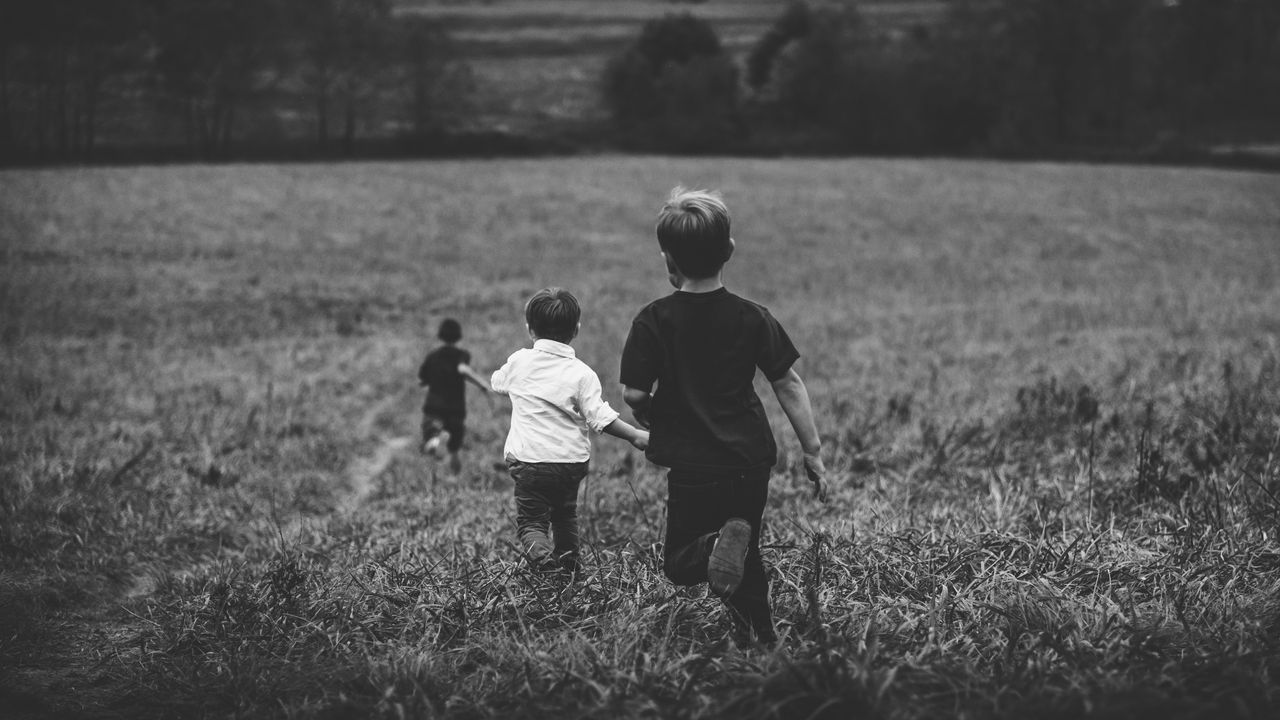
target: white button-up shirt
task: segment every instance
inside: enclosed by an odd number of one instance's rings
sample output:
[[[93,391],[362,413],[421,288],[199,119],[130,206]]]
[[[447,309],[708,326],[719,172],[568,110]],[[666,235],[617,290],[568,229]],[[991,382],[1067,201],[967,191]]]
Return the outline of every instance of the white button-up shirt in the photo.
[[[588,430],[598,433],[620,416],[602,397],[601,383],[593,370],[577,358],[571,345],[547,339],[537,339],[532,348],[517,350],[491,377],[492,390],[510,397],[512,408],[510,429],[504,448],[504,457],[524,462],[582,462],[589,460],[591,447]]]

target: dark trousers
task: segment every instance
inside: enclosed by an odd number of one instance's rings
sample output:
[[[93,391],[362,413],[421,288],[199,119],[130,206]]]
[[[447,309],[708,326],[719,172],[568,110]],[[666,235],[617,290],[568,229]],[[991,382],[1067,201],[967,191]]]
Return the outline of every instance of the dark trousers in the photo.
[[[579,534],[577,520],[577,503],[578,489],[588,470],[588,463],[528,463],[510,460],[509,469],[513,479],[517,513],[517,534],[522,550],[533,564],[542,569],[557,565],[569,570],[577,570],[578,564]]]
[[[462,445],[466,433],[465,422],[465,414],[441,410],[424,408],[421,427],[423,442],[427,442],[445,430],[450,434],[445,448],[451,453],[457,453]]]
[[[668,474],[667,526],[664,547],[664,573],[676,585],[694,585],[707,581],[707,564],[717,533],[730,517],[746,519],[752,529],[742,581],[736,592],[724,600],[738,626],[750,626],[761,638],[773,636],[773,627],[768,595],[768,582],[759,548],[761,521],[767,499],[770,467],[749,470],[671,469]]]

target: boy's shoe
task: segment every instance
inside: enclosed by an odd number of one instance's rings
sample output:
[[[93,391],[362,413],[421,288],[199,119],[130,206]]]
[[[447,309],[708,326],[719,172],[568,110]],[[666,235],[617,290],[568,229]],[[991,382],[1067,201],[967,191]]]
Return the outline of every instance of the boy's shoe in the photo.
[[[439,457],[439,451],[441,444],[441,437],[438,435],[433,437],[422,445],[422,453],[437,458]]]
[[[722,597],[728,597],[736,591],[743,578],[746,557],[751,534],[751,528],[748,522],[740,518],[729,518],[720,530],[708,560],[708,583],[712,591]]]
[[[560,562],[555,558],[549,555],[532,560],[532,566],[535,571],[541,573],[560,573],[564,570]]]

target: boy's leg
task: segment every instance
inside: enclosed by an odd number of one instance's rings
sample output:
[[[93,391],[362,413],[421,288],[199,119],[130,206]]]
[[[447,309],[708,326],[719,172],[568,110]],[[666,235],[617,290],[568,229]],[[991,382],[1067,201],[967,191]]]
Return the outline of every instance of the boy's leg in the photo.
[[[459,452],[462,446],[466,433],[465,416],[450,416],[444,420],[444,428],[448,434],[448,440],[446,447],[450,457],[450,467],[453,472],[461,470],[461,462]]]
[[[452,416],[444,419],[443,425],[444,429],[448,432],[449,436],[446,448],[450,453],[456,453],[461,449],[466,433],[465,416]]]
[[[667,524],[664,545],[664,573],[676,585],[692,585],[707,582],[707,565],[716,535],[729,516],[729,507],[724,497],[724,479],[721,473],[672,469],[668,474]]]
[[[760,641],[771,642],[776,639],[768,597],[768,582],[759,547],[763,512],[767,501],[770,468],[756,470],[719,472],[671,470],[668,475],[669,487],[667,529],[664,551],[664,573],[677,585],[694,585],[708,580],[708,562],[718,534],[729,518],[744,519],[751,529],[741,580],[736,590],[724,601],[732,619],[739,628],[753,630]]]
[[[737,590],[724,601],[735,624],[742,630],[749,628],[761,642],[772,642],[776,640],[768,594],[769,586],[766,572],[759,547],[763,513],[767,501],[770,468],[744,472],[733,479],[731,489],[727,496],[731,516],[745,519],[752,529],[741,582]]]
[[[436,455],[438,449],[440,444],[440,434],[444,427],[440,419],[435,415],[424,410],[421,426],[422,440],[420,451],[424,454]]]
[[[517,535],[521,549],[535,567],[540,569],[554,562],[554,546],[548,534],[554,500],[554,486],[549,487],[541,463],[525,463],[513,461],[508,464],[515,487],[514,491],[517,511]]]
[[[588,462],[558,464],[556,468],[558,492],[551,513],[551,523],[554,541],[554,553],[564,568],[571,571],[578,570],[579,540],[579,531],[577,521],[577,498],[580,485],[588,470]]]

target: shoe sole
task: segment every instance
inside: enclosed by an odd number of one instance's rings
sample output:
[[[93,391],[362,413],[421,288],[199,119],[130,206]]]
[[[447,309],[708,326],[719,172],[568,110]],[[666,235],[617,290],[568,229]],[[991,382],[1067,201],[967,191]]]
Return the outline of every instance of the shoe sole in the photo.
[[[745,520],[738,518],[730,518],[723,526],[712,550],[708,562],[708,583],[713,592],[722,597],[727,597],[736,591],[742,580],[751,532],[751,527]]]

